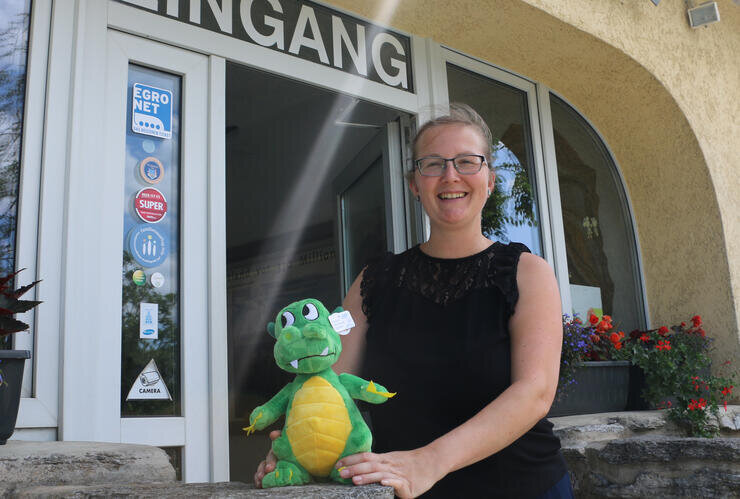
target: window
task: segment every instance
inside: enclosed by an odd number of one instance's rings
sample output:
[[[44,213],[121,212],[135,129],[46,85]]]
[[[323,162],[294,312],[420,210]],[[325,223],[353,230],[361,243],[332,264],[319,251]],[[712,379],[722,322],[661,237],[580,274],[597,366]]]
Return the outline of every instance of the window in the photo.
[[[506,243],[513,241],[525,243],[532,252],[539,255],[543,255],[539,229],[539,219],[534,178],[534,162],[527,95],[524,91],[455,66],[447,64],[447,76],[450,102],[464,102],[474,108],[487,123],[493,135],[493,166],[496,173],[496,182],[494,191],[483,211],[483,232],[488,238]]]
[[[26,79],[26,62],[30,13],[30,0],[7,0],[0,5],[0,275],[6,275],[15,269],[16,228],[20,171],[21,145]],[[10,336],[0,341],[0,348],[10,348]]]
[[[590,309],[614,316],[625,331],[646,326],[635,234],[626,195],[617,167],[603,142],[592,127],[570,106],[561,99],[551,94],[550,100],[557,167],[572,307],[582,318]]]

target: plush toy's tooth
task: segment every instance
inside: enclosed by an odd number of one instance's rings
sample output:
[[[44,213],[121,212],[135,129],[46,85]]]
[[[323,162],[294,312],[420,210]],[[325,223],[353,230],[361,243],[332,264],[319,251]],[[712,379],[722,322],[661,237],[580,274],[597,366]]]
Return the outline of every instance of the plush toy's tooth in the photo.
[[[297,369],[298,367],[298,361],[297,359],[292,361],[291,360],[290,364],[293,368]]]
[[[328,355],[328,345],[322,352],[322,353],[319,355],[324,356]]]

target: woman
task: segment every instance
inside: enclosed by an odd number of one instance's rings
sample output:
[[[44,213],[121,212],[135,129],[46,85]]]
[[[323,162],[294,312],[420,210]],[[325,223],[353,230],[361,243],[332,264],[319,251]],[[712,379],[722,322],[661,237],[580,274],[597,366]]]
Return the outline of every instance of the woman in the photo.
[[[390,255],[367,266],[352,285],[342,306],[352,313],[357,326],[343,340],[343,353],[334,368],[338,372],[360,373],[363,377],[379,379],[398,395],[390,403],[371,408],[375,451],[341,458],[342,475],[357,484],[378,483],[393,486],[399,497],[415,497],[429,491],[429,496],[542,497],[572,497],[568,475],[551,424],[545,420],[556,390],[562,337],[560,300],[556,280],[549,265],[520,244],[491,243],[481,232],[481,212],[494,186],[495,177],[491,165],[491,133],[481,118],[469,106],[452,104],[450,114],[425,123],[413,141],[414,169],[409,175],[409,187],[429,216],[431,231],[429,240],[399,255]],[[270,455],[255,474],[256,483],[275,466]]]

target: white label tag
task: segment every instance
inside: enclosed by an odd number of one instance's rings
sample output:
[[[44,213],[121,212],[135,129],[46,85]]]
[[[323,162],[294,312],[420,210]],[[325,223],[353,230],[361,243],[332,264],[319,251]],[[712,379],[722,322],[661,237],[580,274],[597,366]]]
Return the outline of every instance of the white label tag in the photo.
[[[140,339],[158,339],[158,304],[141,302],[140,305]]]
[[[152,359],[141,372],[132,386],[129,392],[126,400],[172,400],[169,392],[162,378],[155,361]]]
[[[349,333],[351,328],[355,327],[355,324],[349,311],[346,310],[339,313],[331,314],[328,318],[333,328],[341,335],[345,335]]]

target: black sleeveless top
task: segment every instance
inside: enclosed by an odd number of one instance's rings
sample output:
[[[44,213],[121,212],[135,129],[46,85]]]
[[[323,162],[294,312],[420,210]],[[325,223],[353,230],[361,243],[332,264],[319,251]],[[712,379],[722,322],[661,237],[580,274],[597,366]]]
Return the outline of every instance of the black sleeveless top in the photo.
[[[362,372],[364,378],[376,380],[398,395],[383,405],[369,405],[375,452],[409,450],[423,446],[465,422],[510,386],[511,355],[508,322],[518,299],[516,269],[521,252],[529,252],[525,245],[495,243],[484,251],[465,258],[441,259],[427,256],[417,246],[399,255],[390,254],[366,267],[361,285],[364,312],[368,320],[366,355]],[[448,475],[436,484],[424,497],[537,497],[554,485],[566,472],[558,438],[553,435],[551,422],[544,419],[508,447],[485,459]]]

